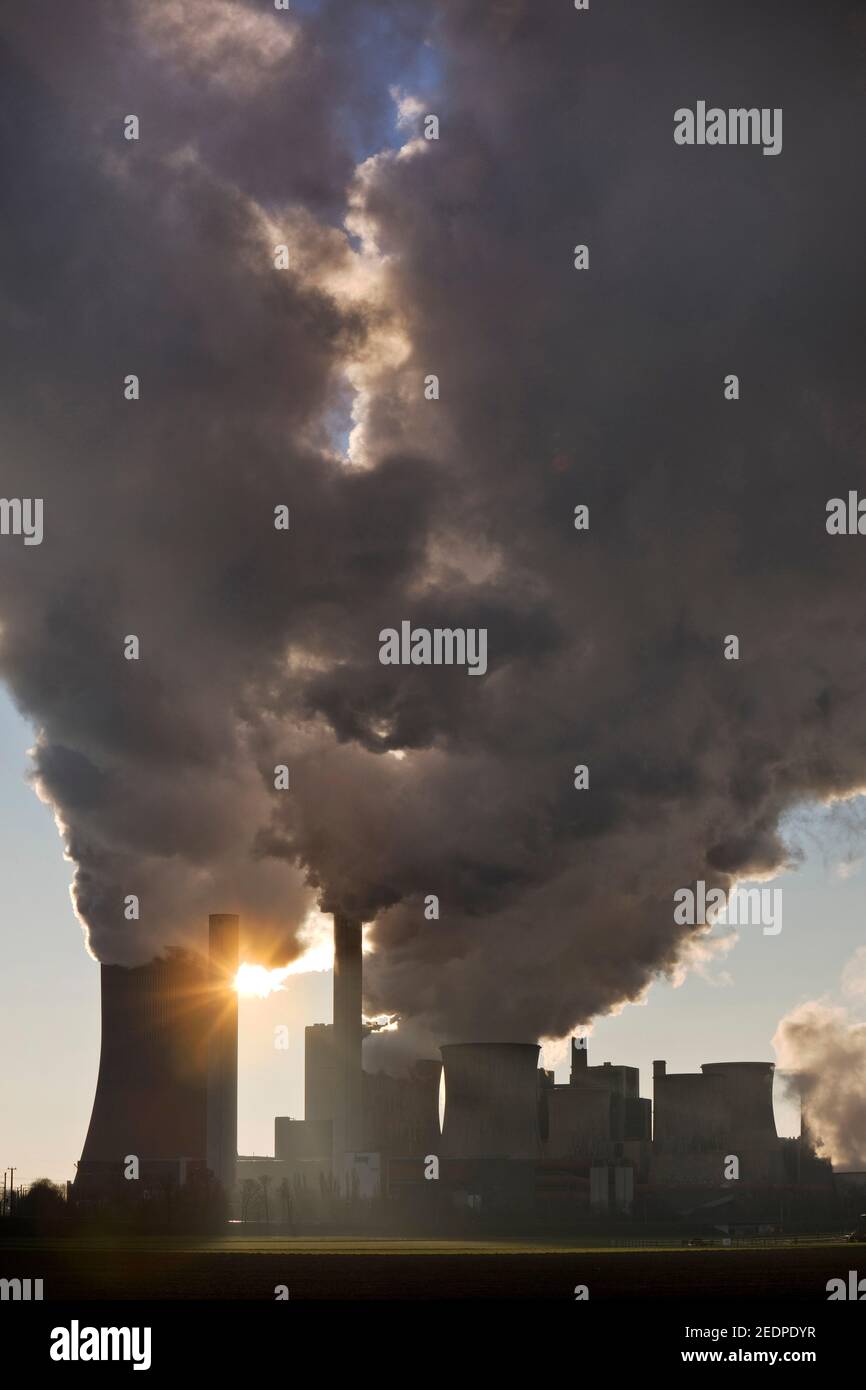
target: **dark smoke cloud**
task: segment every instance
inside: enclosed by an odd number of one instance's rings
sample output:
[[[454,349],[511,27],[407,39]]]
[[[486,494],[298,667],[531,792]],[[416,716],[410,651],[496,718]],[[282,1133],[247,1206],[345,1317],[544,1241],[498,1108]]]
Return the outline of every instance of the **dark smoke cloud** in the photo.
[[[859,137],[864,29],[848,4],[707,5],[609,3],[585,16],[566,3],[325,4],[291,19],[292,47],[266,5],[66,5],[57,21],[25,11],[10,22],[1,137],[13,170],[2,232],[2,303],[11,329],[3,362],[2,494],[46,497],[46,540],[39,549],[0,544],[3,679],[39,730],[34,774],[56,810],[75,864],[77,904],[99,958],[133,960],[186,933],[210,910],[240,909],[260,931],[256,949],[276,963],[293,950],[293,931],[311,900],[376,917],[367,1010],[399,1013],[421,1037],[518,1039],[561,1034],[688,963],[702,942],[673,922],[673,891],[699,878],[721,885],[786,863],[779,818],[796,804],[866,786],[862,571],[858,539],[825,535],[825,501],[865,485],[862,363],[864,197]],[[673,110],[697,101],[784,108],[784,152],[675,147]],[[488,627],[489,673],[380,666],[377,633],[407,618],[419,626]],[[427,110],[440,115],[442,139],[390,150],[390,85],[422,98],[403,105],[403,142]],[[334,453],[354,391],[353,468]],[[142,115],[142,142],[122,142],[118,124],[130,110]],[[279,239],[292,245],[292,271],[274,272],[269,252]],[[139,891],[147,921],[124,923],[120,904]],[[122,377],[141,373],[142,401],[123,402]],[[142,661],[122,661],[122,636],[141,635]],[[273,532],[273,506],[292,506],[292,532]],[[291,766],[291,793],[272,791],[274,764]],[[722,378],[739,373],[743,399],[723,401]],[[721,659],[727,633],[741,637],[740,663]],[[574,764],[590,765],[591,791],[573,790]],[[571,268],[578,242],[590,244],[590,273]],[[576,504],[590,505],[591,531],[573,531]],[[441,400],[423,399],[427,374],[441,376]],[[440,921],[424,919],[425,895],[440,896]]]

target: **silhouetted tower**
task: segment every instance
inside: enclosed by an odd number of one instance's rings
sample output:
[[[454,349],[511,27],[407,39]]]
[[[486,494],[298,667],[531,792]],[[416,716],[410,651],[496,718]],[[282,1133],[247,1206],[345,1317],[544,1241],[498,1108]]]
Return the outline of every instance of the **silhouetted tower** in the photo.
[[[344,1154],[358,1148],[361,1139],[362,1055],[362,924],[360,920],[341,914],[334,914],[333,1038],[335,1110],[333,1132],[333,1153],[335,1164],[340,1165]]]
[[[214,914],[209,917],[209,982],[213,1015],[212,1031],[208,1040],[207,1111],[207,1166],[228,1192],[233,1188],[236,1178],[238,1066],[238,996],[234,984],[239,965],[239,917],[231,914]]]
[[[116,1192],[132,1195],[157,1183],[182,1181],[192,1166],[208,1166],[227,1187],[233,1182],[236,1150],[237,1064],[237,997],[233,982],[238,960],[238,918],[217,915],[209,920],[209,946],[213,959],[195,951],[175,950],[136,967],[101,964],[101,1053],[93,1108],[74,1187],[77,1196],[100,1197]],[[125,1179],[124,1170],[129,1155],[139,1160],[141,1187]]]

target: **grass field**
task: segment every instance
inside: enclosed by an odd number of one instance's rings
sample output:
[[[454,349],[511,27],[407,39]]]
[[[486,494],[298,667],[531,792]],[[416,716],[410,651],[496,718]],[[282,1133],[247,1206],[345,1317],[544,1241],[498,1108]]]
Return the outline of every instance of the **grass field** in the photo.
[[[583,1241],[497,1241],[233,1236],[211,1240],[172,1238],[15,1239],[0,1242],[0,1277],[43,1278],[45,1300],[112,1299],[273,1299],[276,1285],[286,1285],[295,1299],[573,1299],[575,1285],[587,1284],[592,1298],[664,1298],[826,1301],[826,1282],[861,1264],[866,1275],[866,1248],[827,1241],[729,1249],[683,1249],[682,1244],[615,1248]]]

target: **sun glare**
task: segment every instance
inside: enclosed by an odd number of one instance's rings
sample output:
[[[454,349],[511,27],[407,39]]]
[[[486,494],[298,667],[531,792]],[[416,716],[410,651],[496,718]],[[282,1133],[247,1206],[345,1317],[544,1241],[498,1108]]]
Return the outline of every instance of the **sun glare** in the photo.
[[[331,919],[314,910],[306,919],[298,933],[298,938],[304,947],[301,956],[284,967],[272,968],[246,961],[241,964],[234,981],[235,988],[241,997],[255,997],[263,999],[284,988],[284,981],[293,976],[309,973],[322,972],[333,969],[333,932]]]

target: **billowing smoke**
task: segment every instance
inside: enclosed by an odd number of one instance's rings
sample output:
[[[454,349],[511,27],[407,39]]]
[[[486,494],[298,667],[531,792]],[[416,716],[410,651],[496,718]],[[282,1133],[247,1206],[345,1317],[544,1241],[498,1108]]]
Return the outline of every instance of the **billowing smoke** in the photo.
[[[847,1006],[814,999],[795,1008],[780,1023],[774,1039],[779,1065],[786,1071],[789,1094],[801,1100],[804,1119],[810,1138],[821,1155],[831,1159],[836,1167],[862,1168],[866,1160],[866,1022],[857,1020]],[[866,948],[861,948],[843,975],[843,992],[861,1006],[866,996]]]
[[[59,12],[27,7],[9,21],[0,139],[10,167],[0,260],[6,335],[0,464],[3,496],[45,498],[43,545],[0,539],[2,678],[39,731],[33,768],[76,864],[75,902],[100,959],[133,961],[195,930],[209,910],[240,910],[256,932],[259,959],[282,962],[311,903],[375,917],[366,1006],[439,1039],[555,1037],[686,964],[701,942],[673,920],[673,891],[701,879],[723,886],[787,862],[778,821],[794,805],[866,786],[862,540],[826,534],[826,500],[866,486],[862,397],[864,196],[859,131],[864,33],[850,4],[782,3],[643,7],[619,0],[580,14],[566,0],[312,1],[284,13],[242,1],[68,2]],[[784,109],[783,153],[674,145],[673,112],[696,101]],[[489,670],[380,664],[379,632],[407,620],[418,628],[487,629]],[[140,896],[141,921],[124,919],[125,895]],[[140,140],[123,140],[126,114],[140,116]],[[127,374],[140,376],[141,399],[123,399]],[[127,635],[140,638],[140,660],[123,659]],[[290,507],[290,530],[274,529],[276,506]],[[740,377],[740,399],[723,397],[728,374]],[[427,114],[439,117],[439,140],[424,139]],[[739,637],[739,661],[723,659],[728,636]],[[589,269],[575,270],[576,245],[589,247]],[[274,767],[286,765],[291,786],[275,790]],[[574,529],[577,506],[589,507],[589,530]],[[275,245],[288,246],[289,269],[275,268]],[[575,766],[589,768],[589,789],[575,789]]]
[[[791,1095],[800,1099],[809,1134],[819,1154],[832,1160],[836,1167],[861,1168],[866,1161],[866,1023],[853,1023],[844,1008],[813,1001],[794,1009],[781,1023],[774,1039],[780,1065],[789,1071],[788,1088]]]

